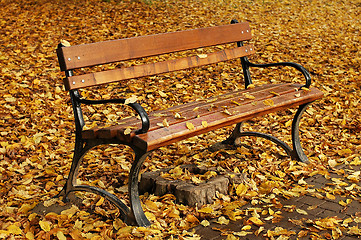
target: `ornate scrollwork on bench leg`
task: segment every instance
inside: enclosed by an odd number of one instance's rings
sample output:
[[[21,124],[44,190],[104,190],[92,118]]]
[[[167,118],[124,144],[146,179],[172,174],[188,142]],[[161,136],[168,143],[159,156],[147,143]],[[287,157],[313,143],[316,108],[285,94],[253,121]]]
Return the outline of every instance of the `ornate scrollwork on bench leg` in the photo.
[[[292,137],[293,149],[292,156],[297,160],[303,162],[308,162],[308,159],[302,148],[301,143],[300,145],[299,128],[301,117],[304,112],[308,106],[311,102],[299,106],[299,107],[294,117],[292,124]]]
[[[308,162],[308,158],[304,152],[300,143],[299,130],[300,121],[303,114],[307,107],[311,102],[299,106],[299,107],[293,119],[292,126],[292,133],[291,131],[292,138],[293,150],[284,142],[273,136],[266,134],[257,132],[247,131],[242,133],[242,122],[237,124],[235,128],[229,137],[229,138],[222,142],[224,144],[234,144],[236,139],[245,136],[250,136],[261,137],[271,141],[275,143],[284,149],[288,156],[298,161],[304,162]]]
[[[258,132],[248,131],[243,132],[242,129],[242,122],[240,123],[238,123],[228,139],[222,142],[225,144],[234,144],[236,139],[242,137],[246,136],[250,136],[261,137],[271,141],[275,143],[284,149],[288,156],[292,156],[292,149],[284,142],[277,138],[267,134]]]
[[[56,197],[62,196],[64,202],[70,201],[68,197],[69,193],[77,191],[81,191],[93,193],[101,196],[108,200],[118,208],[120,212],[120,217],[124,222],[128,223],[130,219],[129,217],[130,211],[128,207],[118,198],[114,195],[102,189],[95,187],[87,185],[77,185],[76,182],[77,177],[80,164],[84,156],[89,150],[98,145],[100,145],[98,141],[87,142],[85,143],[81,140],[76,140],[74,154],[72,163],[68,178],[65,185],[60,193]]]
[[[139,226],[141,226],[146,227],[151,225],[150,221],[149,221],[145,215],[142,207],[141,204],[139,196],[139,190],[138,186],[139,182],[139,175],[140,169],[143,164],[149,153],[150,152],[146,152],[139,150],[135,149],[135,158],[130,171],[129,177],[129,181],[128,185],[129,189],[129,195],[130,199],[131,211],[136,222]]]

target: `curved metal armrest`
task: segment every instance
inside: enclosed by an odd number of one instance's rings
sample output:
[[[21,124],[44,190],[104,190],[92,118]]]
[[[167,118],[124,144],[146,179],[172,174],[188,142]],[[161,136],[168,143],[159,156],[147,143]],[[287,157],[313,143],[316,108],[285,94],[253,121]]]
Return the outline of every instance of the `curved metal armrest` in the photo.
[[[301,86],[304,87],[309,88],[309,87],[311,84],[311,77],[309,72],[301,65],[296,63],[290,62],[271,63],[267,64],[256,64],[249,62],[248,58],[246,61],[247,61],[248,66],[253,67],[261,67],[261,68],[277,66],[287,66],[292,67],[296,69],[302,73],[305,78],[306,82],[305,85]]]
[[[127,105],[131,107],[137,112],[141,119],[142,123],[142,128],[137,130],[136,133],[137,134],[145,133],[149,130],[150,124],[149,118],[147,113],[142,106],[138,103],[128,103]],[[99,104],[114,103],[118,103],[125,104],[125,99],[116,99],[96,100],[92,100],[84,99],[80,98],[79,101],[81,103],[88,104],[86,105]]]

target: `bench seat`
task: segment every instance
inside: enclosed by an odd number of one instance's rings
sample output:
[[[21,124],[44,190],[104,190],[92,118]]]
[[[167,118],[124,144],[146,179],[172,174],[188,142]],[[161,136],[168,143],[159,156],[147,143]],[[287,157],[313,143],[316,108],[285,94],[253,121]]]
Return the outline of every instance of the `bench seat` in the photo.
[[[150,127],[147,133],[135,135],[135,130],[141,127],[140,120],[134,117],[121,121],[118,125],[105,128],[95,128],[82,131],[82,137],[86,139],[105,138],[103,139],[115,138],[138,147],[146,151],[150,151],[166,145],[222,127],[248,120],[254,117],[300,105],[319,99],[324,94],[316,88],[304,89],[300,89],[301,85],[289,83],[282,83],[280,84],[269,84],[258,87],[241,90],[210,98],[168,108],[169,109],[149,113]],[[132,133],[124,134],[127,128],[133,129]]]

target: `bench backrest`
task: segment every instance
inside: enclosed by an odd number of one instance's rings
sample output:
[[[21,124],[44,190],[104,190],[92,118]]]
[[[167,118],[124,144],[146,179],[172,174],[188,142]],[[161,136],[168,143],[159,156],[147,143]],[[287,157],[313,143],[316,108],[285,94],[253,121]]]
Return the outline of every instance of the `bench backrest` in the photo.
[[[252,38],[250,28],[248,22],[190,30],[137,37],[65,47],[66,46],[59,46],[57,52],[59,63],[62,71],[70,71],[75,69],[146,57],[154,56],[188,50],[249,40]],[[254,52],[253,46],[247,45],[205,54],[197,55],[154,63],[143,64],[130,67],[116,69],[73,76],[69,75],[63,80],[67,90],[71,90],[124,80],[148,76],[206,65],[250,55]]]

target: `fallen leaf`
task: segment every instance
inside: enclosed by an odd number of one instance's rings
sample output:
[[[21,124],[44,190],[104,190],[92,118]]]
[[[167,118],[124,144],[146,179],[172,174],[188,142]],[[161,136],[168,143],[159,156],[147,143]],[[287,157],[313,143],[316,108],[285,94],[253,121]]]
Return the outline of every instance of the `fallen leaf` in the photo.
[[[206,58],[209,56],[206,54],[198,54],[197,56],[202,59]]]
[[[190,130],[194,130],[195,129],[194,125],[190,122],[186,122],[186,127]]]

